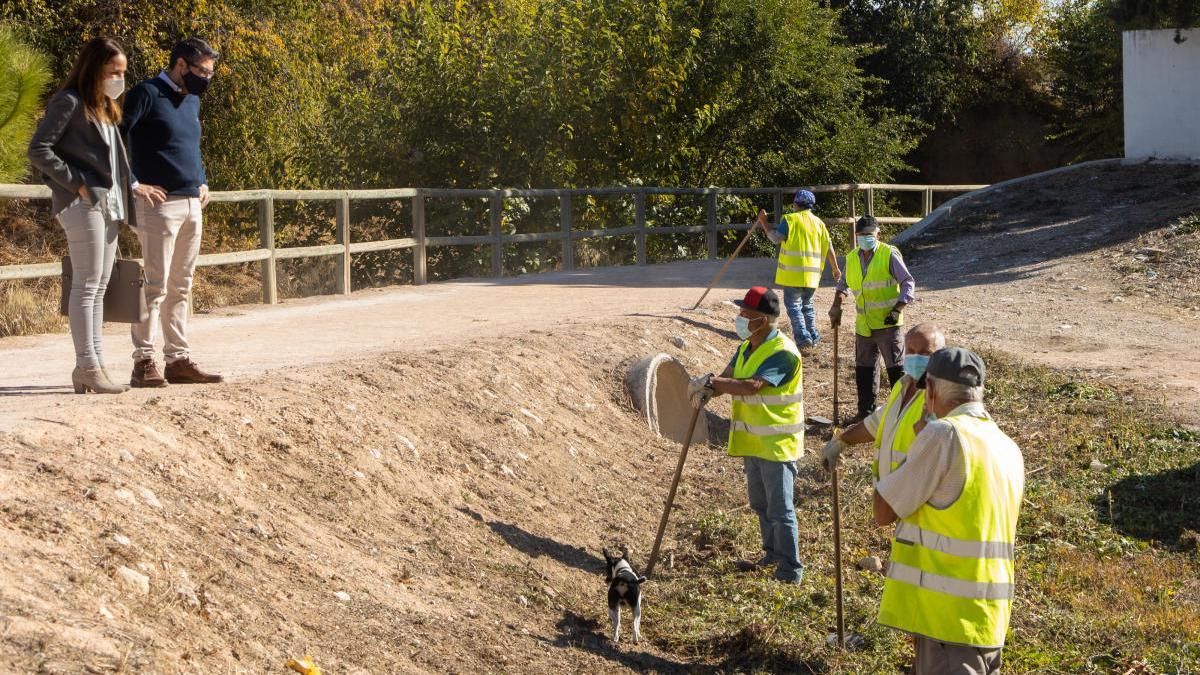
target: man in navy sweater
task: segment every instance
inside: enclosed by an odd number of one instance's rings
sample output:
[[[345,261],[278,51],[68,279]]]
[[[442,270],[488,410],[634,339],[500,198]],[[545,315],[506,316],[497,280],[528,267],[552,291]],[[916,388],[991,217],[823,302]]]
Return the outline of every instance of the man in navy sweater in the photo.
[[[206,176],[200,154],[201,130],[199,116],[200,98],[208,87],[218,55],[205,41],[193,37],[175,45],[170,57],[170,67],[153,78],[141,82],[126,94],[120,128],[126,139],[133,174],[138,236],[143,254],[146,283],[144,289],[150,317],[144,322],[131,325],[134,365],[130,384],[134,387],[159,387],[174,384],[213,383],[222,381],[222,376],[204,372],[192,361],[187,334],[188,307],[202,235],[202,211],[209,199]],[[156,368],[154,346],[161,323],[164,344],[165,376]]]

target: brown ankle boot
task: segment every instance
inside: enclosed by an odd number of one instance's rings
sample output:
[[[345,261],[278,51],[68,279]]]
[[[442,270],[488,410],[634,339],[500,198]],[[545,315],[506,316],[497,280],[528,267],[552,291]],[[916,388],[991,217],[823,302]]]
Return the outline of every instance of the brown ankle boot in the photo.
[[[199,366],[188,358],[166,364],[165,372],[166,380],[172,384],[206,384],[219,383],[223,381],[223,376],[202,371]]]
[[[135,388],[158,388],[167,386],[167,381],[159,371],[156,364],[153,359],[144,359],[135,362],[131,376],[130,385]]]

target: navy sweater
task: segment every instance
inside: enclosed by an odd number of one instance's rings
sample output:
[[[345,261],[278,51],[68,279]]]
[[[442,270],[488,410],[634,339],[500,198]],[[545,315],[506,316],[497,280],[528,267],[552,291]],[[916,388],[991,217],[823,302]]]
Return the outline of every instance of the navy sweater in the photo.
[[[199,97],[177,93],[165,82],[156,77],[141,82],[125,95],[120,129],[126,140],[133,177],[139,182],[162,187],[169,195],[194,197],[199,195],[199,187],[207,182],[200,154],[201,128],[199,118]]]

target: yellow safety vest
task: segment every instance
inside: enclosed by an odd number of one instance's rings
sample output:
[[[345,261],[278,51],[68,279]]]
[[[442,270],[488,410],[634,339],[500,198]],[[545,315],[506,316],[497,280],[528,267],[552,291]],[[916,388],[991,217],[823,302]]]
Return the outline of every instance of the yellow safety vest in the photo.
[[[831,244],[830,236],[824,222],[809,210],[786,214],[782,219],[788,226],[788,236],[780,247],[775,283],[780,286],[814,288],[818,287],[826,256]]]
[[[884,320],[896,303],[896,299],[900,296],[900,284],[892,275],[890,269],[891,256],[901,256],[898,249],[885,243],[879,242],[864,275],[859,256],[859,249],[855,248],[846,257],[846,269],[845,276],[847,287],[856,295],[856,333],[869,338],[871,331],[886,328]],[[897,325],[903,325],[903,312],[901,312]]]
[[[943,419],[955,427],[966,470],[966,481],[959,499],[945,509],[935,509],[927,503],[896,525],[878,623],[909,633],[949,643],[995,649],[1004,645],[1015,587],[1014,564],[1016,530],[1024,483],[1023,459],[1018,446],[991,421],[967,414],[955,414]]]
[[[743,341],[738,350],[733,373],[734,379],[747,379],[753,377],[761,365],[771,356],[782,351],[790,352],[796,359],[796,370],[793,376],[779,387],[765,386],[756,394],[748,396],[733,396],[728,455],[733,456],[751,456],[778,462],[797,460],[803,453],[805,428],[804,422],[801,356],[792,340],[778,333],[758,347],[743,362],[743,356],[749,345],[749,341]]]
[[[874,444],[876,451],[872,469],[876,480],[896,470],[906,460],[907,452],[916,435],[913,427],[922,419],[924,413],[925,389],[918,389],[905,408],[897,411],[897,418],[894,424],[889,424],[894,409],[899,407],[903,398],[903,392],[908,380],[903,378],[894,385],[883,412],[883,416],[875,435]],[[882,473],[879,467],[884,467]]]

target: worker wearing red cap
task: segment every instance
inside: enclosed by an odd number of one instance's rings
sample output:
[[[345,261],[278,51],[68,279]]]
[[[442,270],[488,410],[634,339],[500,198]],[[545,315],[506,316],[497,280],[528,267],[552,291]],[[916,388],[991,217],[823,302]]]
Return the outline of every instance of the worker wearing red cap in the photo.
[[[711,373],[693,378],[688,393],[695,406],[702,406],[713,395],[728,394],[733,398],[729,438],[729,456],[743,458],[750,506],[758,516],[764,554],[752,567],[775,566],[774,578],[785,583],[800,583],[805,569],[799,560],[796,520],[793,501],[793,485],[797,471],[796,460],[803,454],[804,430],[802,359],[794,342],[776,328],[780,312],[778,295],[765,287],[753,287],[736,303],[741,309],[735,320],[736,333],[742,340],[733,358],[719,377]]]

